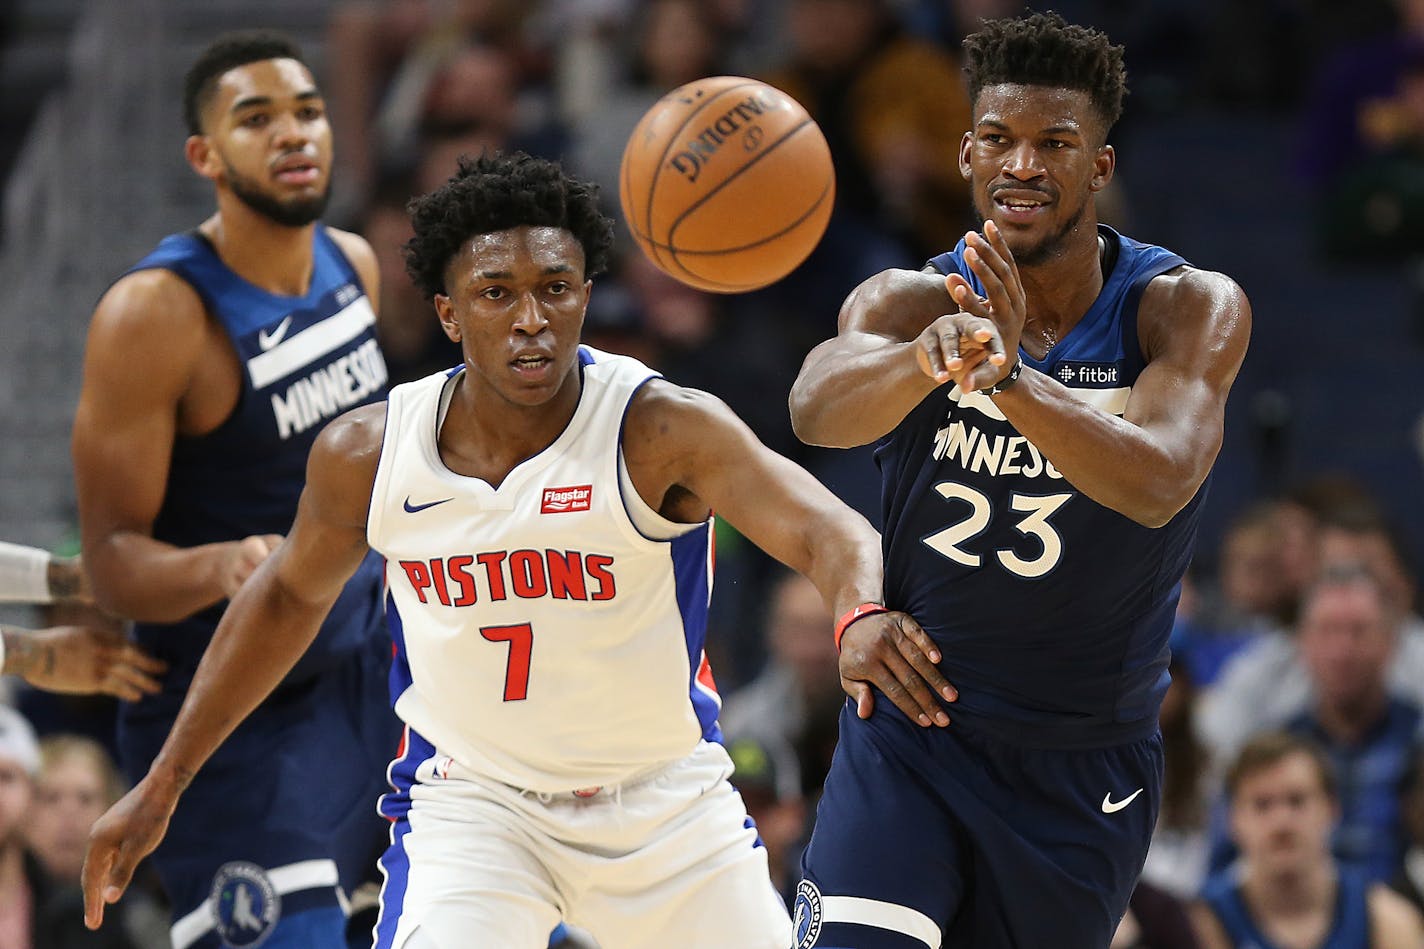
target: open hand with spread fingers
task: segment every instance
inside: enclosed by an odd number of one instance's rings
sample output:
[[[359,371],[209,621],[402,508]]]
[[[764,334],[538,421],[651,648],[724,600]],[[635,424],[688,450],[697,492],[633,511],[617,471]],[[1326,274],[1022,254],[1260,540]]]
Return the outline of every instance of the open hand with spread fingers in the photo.
[[[934,642],[913,618],[904,613],[889,611],[865,616],[846,627],[840,643],[839,669],[843,690],[856,701],[859,718],[869,718],[874,708],[874,690],[878,689],[912,720],[925,727],[933,725],[946,726],[951,722],[942,703],[956,701],[959,694],[936,667],[942,656]]]
[[[917,342],[917,355],[922,371],[939,381],[956,380],[965,392],[990,388],[1005,377],[1014,366],[1026,314],[1026,296],[1014,259],[999,227],[992,221],[985,223],[984,234],[968,232],[964,257],[985,290],[981,297],[964,277],[955,272],[946,277],[946,287],[961,312],[940,317],[923,332]]]

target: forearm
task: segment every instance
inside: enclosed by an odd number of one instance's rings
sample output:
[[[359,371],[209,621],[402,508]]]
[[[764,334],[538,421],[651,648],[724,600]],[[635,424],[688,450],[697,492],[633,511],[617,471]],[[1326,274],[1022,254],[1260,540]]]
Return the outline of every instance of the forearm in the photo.
[[[273,691],[313,641],[331,602],[316,603],[293,596],[276,581],[271,563],[265,564],[233,598],[200,663],[172,731],[152,766],[152,772],[175,782],[180,790],[186,787],[201,766],[242,721]]]
[[[1170,451],[1146,429],[1077,399],[1073,391],[1047,376],[1025,367],[1017,383],[992,400],[1017,431],[1031,442],[1078,491],[1095,501],[1145,526],[1156,527],[1166,523],[1190,500],[1203,480],[1207,466],[1200,465],[1200,453],[1188,450]]]
[[[41,549],[4,542],[0,542],[0,602],[47,603],[54,598],[49,578],[53,560],[48,552]]]
[[[938,385],[920,370],[916,362],[913,342],[897,343],[882,339],[874,344],[837,337],[817,347],[808,356],[791,391],[789,403],[793,428],[799,440],[812,445],[844,448],[867,444],[887,434]]]
[[[143,622],[177,622],[222,601],[226,595],[221,583],[221,563],[235,541],[181,548],[134,531],[116,531],[92,545],[86,543],[85,561],[90,572],[96,602],[110,613]]]
[[[798,569],[817,587],[836,617],[863,603],[882,603],[884,598],[883,583],[883,558],[879,536],[868,522],[856,512],[839,505],[827,508],[805,521],[812,529],[806,534],[807,562]]]

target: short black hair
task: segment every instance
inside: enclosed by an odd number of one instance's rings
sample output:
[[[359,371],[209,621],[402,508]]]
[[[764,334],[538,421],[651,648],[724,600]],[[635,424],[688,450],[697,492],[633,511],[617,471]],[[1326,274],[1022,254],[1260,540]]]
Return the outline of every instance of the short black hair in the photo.
[[[218,80],[228,71],[247,64],[272,59],[292,59],[307,66],[300,48],[288,35],[273,31],[260,30],[225,33],[211,43],[192,64],[185,75],[183,101],[184,119],[190,135],[202,135],[202,113],[214,94]]]
[[[561,228],[570,232],[581,245],[585,256],[585,277],[605,271],[613,238],[613,221],[599,211],[598,185],[572,178],[554,161],[533,157],[520,151],[460,157],[456,173],[440,188],[409,203],[414,235],[404,246],[407,271],[415,285],[429,299],[446,292],[445,273],[450,262],[464,244],[474,236],[524,226]]]
[[[1122,45],[1113,45],[1105,34],[1095,29],[1067,23],[1058,13],[1050,12],[984,22],[982,29],[963,40],[970,101],[975,104],[984,86],[1000,84],[1038,85],[1085,91],[1110,130],[1120,117],[1127,88]]]

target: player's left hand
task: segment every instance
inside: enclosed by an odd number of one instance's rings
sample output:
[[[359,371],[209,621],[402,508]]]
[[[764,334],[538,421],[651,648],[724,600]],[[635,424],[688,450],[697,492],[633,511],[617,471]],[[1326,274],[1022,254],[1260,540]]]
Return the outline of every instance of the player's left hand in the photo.
[[[992,221],[987,221],[982,235],[972,231],[965,236],[966,247],[963,258],[983,286],[986,295],[980,297],[964,277],[954,272],[946,277],[946,285],[952,298],[964,313],[989,320],[997,330],[1003,353],[1011,357],[1002,362],[982,361],[973,372],[960,380],[961,389],[971,391],[991,387],[1013,368],[1012,354],[1017,354],[1026,316],[1026,296],[1015,261],[999,227]],[[961,356],[967,360],[972,354],[961,349]]]
[[[842,688],[856,701],[858,717],[870,718],[874,707],[874,691],[878,689],[912,720],[925,727],[950,725],[950,720],[941,703],[957,701],[958,692],[935,667],[942,657],[935,643],[909,614],[894,611],[866,616],[851,624],[842,636],[839,665]]]
[[[151,771],[145,778],[107,811],[92,828],[81,877],[87,927],[95,931],[102,924],[105,905],[117,902],[129,884],[139,862],[156,848],[165,834],[179,797],[179,787],[176,781],[160,779]]]

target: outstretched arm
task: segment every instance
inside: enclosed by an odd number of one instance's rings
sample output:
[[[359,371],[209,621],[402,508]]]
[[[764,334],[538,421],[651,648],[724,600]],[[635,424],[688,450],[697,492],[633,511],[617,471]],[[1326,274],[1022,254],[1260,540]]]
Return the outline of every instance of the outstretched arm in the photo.
[[[836,617],[863,603],[883,604],[883,569],[879,536],[862,516],[841,502],[805,470],[765,447],[725,404],[705,393],[657,381],[647,384],[634,399],[625,430],[624,451],[635,486],[650,505],[676,521],[695,521],[713,509],[764,551],[812,580]],[[861,638],[877,632],[888,649],[843,645],[842,682],[868,716],[870,707],[869,683],[878,687],[908,715],[924,725],[949,723],[935,692],[952,701],[957,695],[934,666],[940,657],[931,640],[911,618],[900,612],[868,616],[849,627]],[[849,677],[846,659],[853,660]]]
[[[849,447],[871,443],[889,432],[934,389],[951,380],[980,389],[996,380],[1006,360],[1000,336],[989,319],[962,312],[951,297],[946,277],[930,272],[888,270],[868,279],[849,294],[841,309],[838,335],[814,348],[806,358],[788,400],[795,434],[805,443],[829,447]]]
[[[32,630],[8,626],[0,627],[0,641],[3,645],[3,673],[21,676],[29,685],[51,692],[73,694],[108,694],[127,701],[138,701],[143,695],[157,693],[161,687],[156,677],[166,671],[166,664],[146,653],[116,630],[87,626],[68,625]]]
[[[137,863],[160,843],[178,799],[197,771],[238,724],[273,690],[314,639],[324,617],[367,551],[365,525],[384,427],[384,403],[356,409],[331,423],[317,439],[308,461],[307,482],[291,534],[232,600],[200,664],[176,722],[146,777],[95,825],[83,873],[87,925],[95,929],[102,922],[103,905],[118,900]]]

